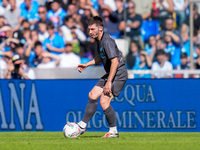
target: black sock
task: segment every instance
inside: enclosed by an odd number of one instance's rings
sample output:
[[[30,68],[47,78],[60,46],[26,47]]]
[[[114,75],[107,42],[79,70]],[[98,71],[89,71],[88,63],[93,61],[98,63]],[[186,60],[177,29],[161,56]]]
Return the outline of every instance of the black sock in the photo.
[[[97,108],[98,102],[98,100],[94,100],[89,98],[88,103],[86,107],[84,116],[82,120],[83,122],[88,123],[92,117],[95,113]]]
[[[109,106],[108,108],[104,110],[104,113],[106,117],[107,121],[109,125],[109,127],[115,127],[116,125],[116,120],[115,113],[112,107],[113,106]]]

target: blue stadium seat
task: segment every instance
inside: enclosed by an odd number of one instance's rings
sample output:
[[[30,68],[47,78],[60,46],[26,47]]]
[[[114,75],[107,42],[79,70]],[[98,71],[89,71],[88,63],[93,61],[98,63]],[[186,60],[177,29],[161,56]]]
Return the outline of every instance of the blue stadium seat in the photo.
[[[155,20],[150,20],[152,21],[143,21],[141,29],[141,34],[143,41],[147,41],[151,35],[155,35],[155,36],[160,33],[159,26],[160,28],[160,24],[159,22]]]

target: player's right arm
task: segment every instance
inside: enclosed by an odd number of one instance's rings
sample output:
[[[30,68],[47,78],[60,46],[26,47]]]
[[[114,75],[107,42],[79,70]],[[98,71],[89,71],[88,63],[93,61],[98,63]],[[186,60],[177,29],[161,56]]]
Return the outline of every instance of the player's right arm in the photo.
[[[88,62],[84,64],[79,64],[75,69],[75,70],[79,69],[78,70],[80,73],[85,69],[90,66],[97,64],[101,62],[101,58],[98,54],[95,58]]]

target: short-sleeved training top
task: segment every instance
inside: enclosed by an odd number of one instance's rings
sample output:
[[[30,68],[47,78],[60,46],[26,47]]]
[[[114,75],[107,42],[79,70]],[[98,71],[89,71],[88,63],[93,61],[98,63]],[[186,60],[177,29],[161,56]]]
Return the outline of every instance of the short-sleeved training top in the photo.
[[[108,34],[104,32],[100,41],[97,40],[97,49],[98,53],[100,56],[105,69],[106,73],[109,73],[110,71],[111,64],[111,60],[112,58],[116,58],[117,56],[119,63],[117,70],[119,70],[119,68],[125,65],[124,60],[123,62],[122,54],[119,50],[116,44],[114,39]],[[124,71],[126,71],[125,69]]]

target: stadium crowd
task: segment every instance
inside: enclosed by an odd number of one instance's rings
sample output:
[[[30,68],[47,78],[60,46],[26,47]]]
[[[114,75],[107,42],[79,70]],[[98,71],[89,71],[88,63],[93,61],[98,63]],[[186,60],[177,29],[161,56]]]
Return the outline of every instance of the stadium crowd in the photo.
[[[92,59],[97,55],[96,41],[88,36],[86,20],[92,16],[101,16],[104,21],[104,31],[108,33],[115,39],[124,39],[128,41],[129,45],[129,51],[125,57],[127,68],[135,70],[148,70],[146,69],[159,70],[190,69],[190,63],[189,14],[189,4],[188,0],[127,0],[126,3],[122,0],[0,0],[0,52],[1,56],[0,63],[0,69],[6,70],[0,78],[12,78],[11,74],[16,67],[16,63],[21,66],[21,70],[33,79],[35,78],[33,71],[30,67],[45,68],[54,68],[58,67],[63,68],[76,67],[78,63],[83,63]],[[194,12],[194,30],[192,31],[194,35],[193,39],[194,43],[193,53],[195,69],[200,69],[200,29],[200,17],[198,13],[198,6],[194,5],[193,14]],[[144,75],[135,75],[135,78],[146,78],[173,77],[170,75],[159,76],[159,74],[151,75],[146,74]]]

